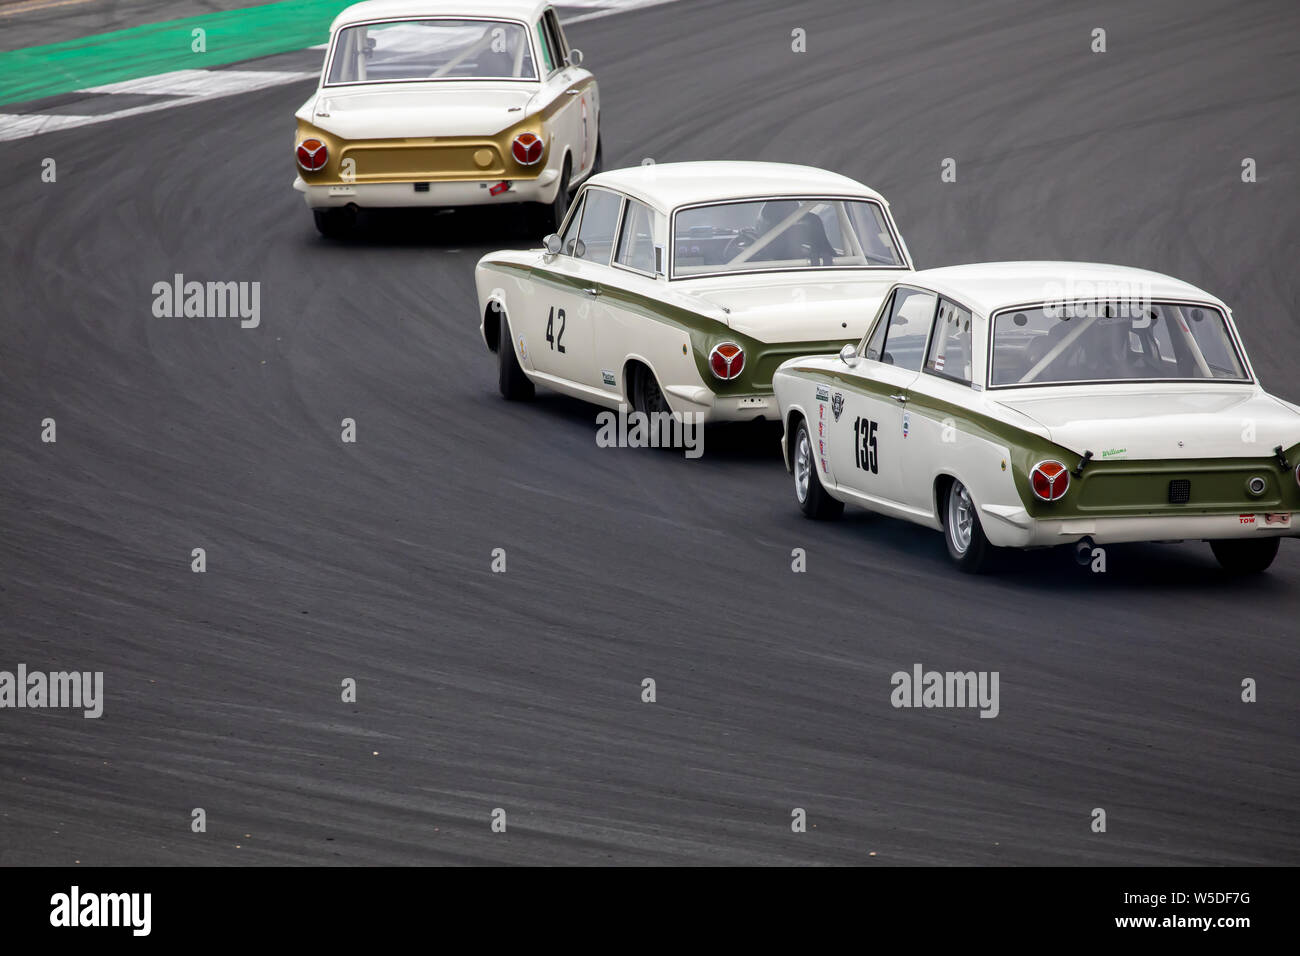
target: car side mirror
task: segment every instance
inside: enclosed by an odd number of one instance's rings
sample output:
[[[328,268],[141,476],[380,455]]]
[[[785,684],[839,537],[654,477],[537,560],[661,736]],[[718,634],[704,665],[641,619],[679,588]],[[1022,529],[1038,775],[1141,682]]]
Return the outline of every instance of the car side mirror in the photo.
[[[858,362],[858,358],[856,348],[857,347],[850,343],[842,347],[838,357],[849,367],[854,367]]]
[[[546,236],[543,240],[544,247],[546,254],[551,256],[558,255],[562,248],[562,242],[558,234],[553,233]]]
[[[573,48],[569,51],[567,59],[570,66],[577,67],[583,63],[584,56],[581,50],[576,48]]]

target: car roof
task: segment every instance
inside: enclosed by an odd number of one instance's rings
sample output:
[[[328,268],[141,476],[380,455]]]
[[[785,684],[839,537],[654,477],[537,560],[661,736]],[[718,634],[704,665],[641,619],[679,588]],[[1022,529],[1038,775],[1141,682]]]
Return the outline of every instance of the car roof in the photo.
[[[1218,298],[1184,281],[1151,270],[1099,263],[1060,261],[1008,261],[975,263],[918,271],[901,284],[919,286],[950,297],[960,304],[986,315],[1010,306],[1068,300],[1125,298],[1193,300],[1226,307]]]
[[[551,3],[546,0],[364,0],[343,10],[332,23],[331,32],[347,24],[373,20],[438,16],[462,16],[468,19],[500,17],[534,22]]]
[[[887,205],[879,193],[860,183],[839,174],[808,166],[754,161],[705,161],[649,164],[604,172],[590,179],[588,183],[618,190],[667,212],[677,207],[711,201],[779,196],[820,195],[849,195],[873,199]]]

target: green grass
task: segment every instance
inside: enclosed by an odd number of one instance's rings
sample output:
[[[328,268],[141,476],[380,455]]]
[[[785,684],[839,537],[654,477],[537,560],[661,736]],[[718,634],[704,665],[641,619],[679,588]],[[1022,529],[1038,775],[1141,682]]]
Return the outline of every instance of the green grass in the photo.
[[[19,102],[75,91],[79,89],[178,70],[208,68],[274,54],[301,50],[327,41],[331,20],[351,3],[346,0],[285,0],[261,6],[213,13],[105,33],[74,40],[0,53],[0,104]],[[195,28],[205,30],[206,52],[198,53],[192,50]]]

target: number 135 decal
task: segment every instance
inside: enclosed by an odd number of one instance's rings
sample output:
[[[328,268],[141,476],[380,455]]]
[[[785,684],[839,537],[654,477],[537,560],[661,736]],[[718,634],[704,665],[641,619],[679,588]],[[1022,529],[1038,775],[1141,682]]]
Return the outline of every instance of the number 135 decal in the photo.
[[[857,417],[854,424],[855,446],[855,467],[868,471],[873,474],[878,474],[878,450],[876,433],[878,423]]]

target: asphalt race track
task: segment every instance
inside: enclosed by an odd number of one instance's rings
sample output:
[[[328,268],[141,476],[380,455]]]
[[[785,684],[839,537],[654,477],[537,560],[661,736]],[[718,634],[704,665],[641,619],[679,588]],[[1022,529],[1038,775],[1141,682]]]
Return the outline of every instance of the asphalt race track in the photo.
[[[1226,579],[1202,542],[1110,548],[1104,575],[1057,551],[1012,554],[995,575],[972,579],[950,569],[940,534],[859,513],[827,526],[800,517],[772,427],[713,428],[698,461],[667,451],[597,448],[595,409],[545,392],[531,406],[504,403],[479,335],[471,272],[480,254],[525,244],[509,215],[382,215],[352,242],[321,240],[292,184],[291,120],[311,81],[0,144],[0,668],[104,670],[104,717],[49,711],[0,712],[0,864],[756,863],[767,864],[1294,864],[1300,861],[1300,541],[1286,541],[1271,573],[1248,581]],[[694,159],[756,159],[819,164],[882,190],[919,265],[1016,258],[1091,259],[1157,268],[1228,300],[1266,388],[1299,401],[1300,11],[1293,2],[1096,2],[684,2],[575,24],[568,31],[601,82],[606,166]],[[918,663],[941,670],[998,670],[1001,714],[891,708],[890,674]],[[262,283],[261,320],[154,318],[151,287],[173,277]],[[42,158],[57,158],[58,182],[40,182]],[[791,573],[791,549],[806,548],[808,573]],[[794,807],[807,809],[808,833],[790,832]],[[358,681],[358,702],[340,702],[342,679]],[[1258,703],[1240,701],[1245,677],[1258,680]],[[1107,30],[1108,52],[1090,52],[1093,28]],[[357,443],[340,442],[341,419],[356,420]],[[57,420],[57,443],[41,443],[42,419]],[[507,573],[490,572],[492,549],[506,549]],[[791,52],[792,29],[806,29],[808,53]],[[491,832],[492,809],[507,810],[508,832]],[[1257,160],[1258,182],[1240,181],[1244,157]],[[195,547],[207,550],[207,573],[190,572]],[[1089,829],[1095,807],[1107,810],[1107,833]],[[947,157],[957,159],[957,183],[939,181]],[[207,833],[190,832],[195,807],[206,810]],[[644,677],[656,680],[657,702],[641,702]]]

